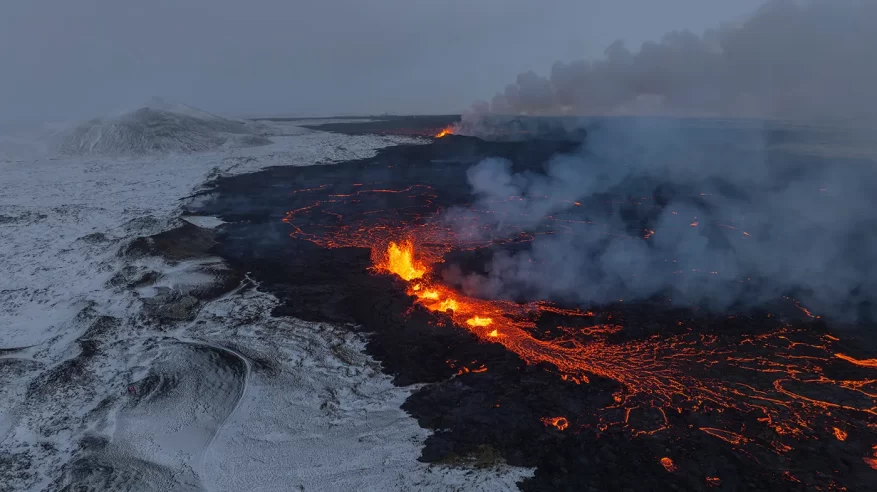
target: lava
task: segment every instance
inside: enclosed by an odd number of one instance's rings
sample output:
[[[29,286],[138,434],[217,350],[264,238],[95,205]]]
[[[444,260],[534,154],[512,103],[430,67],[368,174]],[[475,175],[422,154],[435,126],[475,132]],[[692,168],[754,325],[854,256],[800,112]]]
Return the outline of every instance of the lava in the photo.
[[[860,360],[841,353],[837,353],[833,355],[838,358],[846,361],[850,363],[858,366],[870,368],[877,369],[877,359],[868,359]]]
[[[448,135],[452,135],[454,134],[454,130],[453,126],[448,126],[439,131],[435,136],[435,138],[440,138],[444,137]]]
[[[868,457],[864,457],[863,460],[871,469],[877,470],[877,445],[872,446],[872,455]]]
[[[675,472],[679,469],[669,457],[662,457],[660,460],[661,465],[669,472],[671,473]]]
[[[484,318],[479,316],[475,316],[466,320],[466,324],[472,327],[483,327],[490,326],[493,322],[492,318]]]
[[[547,417],[542,419],[542,422],[547,426],[552,426],[556,428],[561,431],[563,431],[569,427],[569,421],[564,417]]]
[[[409,239],[401,243],[391,242],[383,258],[401,258],[405,261],[383,261],[376,265],[377,270],[407,278],[413,270],[419,274],[407,290],[427,310],[445,312],[458,326],[464,326],[483,339],[498,342],[531,363],[549,363],[574,381],[586,381],[594,375],[618,381],[626,388],[614,408],[625,408],[623,420],[612,420],[609,407],[601,421],[602,428],[617,425],[628,429],[636,435],[648,435],[670,429],[666,411],[720,411],[733,410],[742,414],[755,414],[778,435],[793,439],[812,434],[815,420],[827,418],[830,410],[865,414],[869,419],[877,416],[873,404],[877,381],[836,381],[823,376],[820,364],[829,360],[827,356],[800,356],[795,349],[826,351],[833,340],[827,336],[813,343],[794,340],[806,334],[787,326],[770,333],[743,339],[741,343],[757,341],[780,357],[779,362],[761,354],[741,354],[733,347],[710,347],[716,340],[688,335],[676,335],[611,345],[604,337],[623,329],[616,325],[587,327],[574,330],[562,327],[570,336],[555,340],[540,340],[532,336],[534,313],[546,312],[581,317],[589,314],[538,303],[523,304],[474,298],[449,288],[434,278],[429,268],[416,261],[415,241]],[[860,405],[834,402],[813,397],[808,387],[833,385],[866,398],[868,402]],[[735,447],[751,445],[756,440],[737,431],[716,427],[701,427],[702,431]],[[747,382],[727,380],[721,372],[734,367],[768,376],[769,387],[757,387]],[[630,421],[631,410],[653,408],[662,415],[663,424],[650,428],[637,428]],[[717,369],[710,378],[701,379],[687,369],[693,363]],[[781,452],[789,445],[782,442],[770,445],[774,451]],[[864,365],[870,363],[838,355],[841,359]],[[839,427],[832,426],[836,439],[842,440]],[[576,335],[589,334],[591,340],[581,341]]]
[[[426,270],[423,265],[414,261],[413,256],[413,247],[410,241],[399,244],[392,242],[389,243],[386,253],[383,257],[378,259],[376,268],[389,271],[408,281],[420,278],[425,274]]]
[[[847,436],[858,429],[872,434],[877,428],[877,377],[854,379],[841,366],[877,369],[877,359],[857,359],[838,351],[839,338],[780,321],[767,314],[771,328],[763,331],[703,334],[679,319],[677,331],[643,336],[626,336],[624,323],[605,322],[612,314],[568,309],[543,301],[525,303],[477,298],[446,285],[436,270],[448,252],[533,240],[534,231],[525,231],[511,239],[460,236],[443,223],[427,216],[428,206],[382,210],[377,219],[369,211],[315,233],[303,230],[301,217],[309,217],[328,205],[361,199],[376,190],[358,189],[349,198],[327,200],[289,212],[284,220],[293,227],[293,236],[328,248],[349,247],[371,248],[374,274],[394,275],[406,282],[406,291],[419,306],[468,330],[486,343],[498,343],[529,364],[547,364],[568,384],[588,384],[595,376],[618,383],[613,403],[599,410],[596,415],[575,415],[576,424],[589,420],[602,433],[616,428],[636,437],[696,430],[744,453],[754,449],[784,457],[802,442],[829,438],[850,446]],[[381,192],[407,193],[428,204],[433,199],[432,190],[423,184]],[[550,336],[537,336],[537,322],[547,315],[576,323],[560,322]],[[559,230],[591,225],[591,222],[552,219]],[[669,472],[678,469],[669,457],[660,461]],[[862,460],[877,470],[877,453]],[[818,318],[795,301],[795,306],[813,320]],[[680,425],[688,416],[699,425]],[[479,228],[476,215],[472,216],[472,227]],[[559,429],[556,422],[542,420]]]

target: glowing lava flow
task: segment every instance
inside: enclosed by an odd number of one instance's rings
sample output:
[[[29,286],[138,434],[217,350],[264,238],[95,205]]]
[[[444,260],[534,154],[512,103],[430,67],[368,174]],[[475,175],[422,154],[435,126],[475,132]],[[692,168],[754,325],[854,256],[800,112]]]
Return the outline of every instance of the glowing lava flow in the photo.
[[[828,350],[833,338],[826,335],[815,343],[802,341],[806,334],[789,326],[767,334],[744,338],[738,346],[718,343],[713,339],[693,335],[675,335],[611,344],[604,337],[623,329],[616,325],[598,325],[585,328],[566,328],[569,336],[553,340],[541,340],[531,336],[535,326],[533,313],[548,311],[567,316],[588,317],[590,313],[560,309],[544,303],[519,304],[507,301],[490,301],[470,297],[432,280],[428,268],[417,262],[413,242],[391,243],[386,251],[378,255],[376,269],[405,278],[416,272],[421,274],[409,282],[408,293],[427,309],[447,314],[457,325],[465,327],[484,340],[498,342],[530,363],[548,363],[556,367],[565,380],[589,382],[589,376],[605,377],[621,383],[625,389],[616,396],[616,405],[605,408],[600,428],[617,425],[628,429],[636,435],[651,434],[671,428],[667,412],[735,412],[755,416],[777,436],[770,448],[780,454],[792,449],[782,442],[786,438],[806,438],[820,428],[831,433],[837,440],[844,440],[847,434],[835,424],[840,414],[859,414],[871,420],[877,417],[873,398],[877,397],[877,380],[851,381],[830,379],[823,375],[822,364],[830,360]],[[700,427],[703,432],[736,447],[752,443],[754,438],[744,436],[739,431],[712,427]],[[735,380],[725,374],[730,368],[769,378],[769,386],[754,384],[744,379]],[[638,428],[633,425],[631,414],[655,412],[658,423]],[[816,397],[829,385],[841,394],[832,400]],[[756,345],[762,349],[749,351],[747,345]],[[805,355],[817,351],[824,355]]]
[[[535,326],[534,322],[525,320],[529,313],[539,311],[541,307],[539,303],[519,304],[506,301],[489,301],[466,296],[430,279],[426,267],[415,259],[414,245],[410,239],[399,243],[390,242],[385,252],[373,254],[376,270],[397,275],[401,278],[409,281],[408,294],[417,298],[418,303],[432,311],[443,312],[450,316],[456,324],[467,327],[479,336],[485,338],[503,338],[507,333],[516,335],[518,340],[530,338],[520,331]],[[580,311],[549,308],[561,314],[584,316]],[[528,349],[538,351],[539,347],[528,347],[515,344],[514,348],[524,351]],[[517,322],[509,317],[517,317]]]
[[[877,359],[868,359],[860,360],[840,353],[838,353],[834,356],[855,365],[868,368],[877,369]]]
[[[663,432],[687,432],[691,429],[747,453],[755,447],[780,456],[790,453],[799,441],[826,441],[851,446],[877,431],[877,372],[868,378],[850,376],[877,369],[876,359],[857,359],[842,353],[836,337],[815,332],[812,328],[772,322],[769,329],[733,330],[690,328],[685,320],[678,320],[679,331],[628,335],[621,324],[595,322],[588,327],[588,319],[609,319],[604,315],[560,308],[547,302],[520,303],[471,297],[442,283],[432,269],[452,250],[469,250],[506,242],[533,240],[533,233],[526,232],[511,240],[480,239],[468,243],[439,221],[429,219],[434,192],[424,184],[394,190],[357,187],[348,195],[321,195],[320,201],[289,212],[284,220],[293,227],[292,236],[329,248],[352,247],[371,248],[374,272],[397,275],[407,283],[406,291],[419,305],[472,332],[484,342],[497,342],[529,364],[545,363],[554,368],[562,380],[571,384],[585,384],[595,377],[616,381],[620,388],[613,396],[614,402],[591,415],[577,415],[570,420],[580,427],[586,420],[603,432],[618,428],[636,436],[648,436]],[[412,197],[413,206],[375,210],[363,209],[340,220],[340,215],[375,194],[391,194]],[[556,327],[549,336],[540,336],[536,323],[546,314],[577,322]],[[555,232],[570,227],[589,226],[587,222],[555,221]],[[865,463],[877,469],[877,455],[868,448]],[[325,193],[320,187],[296,192]],[[473,227],[478,227],[477,216],[472,216]],[[321,222],[321,212],[331,219]]]

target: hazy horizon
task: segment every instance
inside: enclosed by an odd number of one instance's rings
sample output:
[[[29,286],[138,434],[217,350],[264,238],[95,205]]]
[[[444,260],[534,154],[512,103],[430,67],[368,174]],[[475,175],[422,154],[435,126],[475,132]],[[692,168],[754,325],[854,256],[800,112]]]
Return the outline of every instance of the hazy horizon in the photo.
[[[521,0],[488,0],[474,4],[459,0],[419,4],[394,0],[370,6],[349,0],[293,4],[276,0],[262,0],[246,3],[198,0],[142,2],[95,0],[73,3],[60,0],[9,0],[0,5],[0,65],[5,69],[0,84],[0,122],[87,119],[141,106],[154,95],[216,113],[250,116],[328,116],[392,114],[460,114],[475,100],[489,98],[522,71],[547,72],[556,60],[596,59],[618,38],[630,46],[661,38],[667,32],[686,29],[698,33],[726,22],[739,22],[763,1],[669,0],[658,5],[646,0],[625,0],[609,4],[595,0],[561,0],[550,8]]]

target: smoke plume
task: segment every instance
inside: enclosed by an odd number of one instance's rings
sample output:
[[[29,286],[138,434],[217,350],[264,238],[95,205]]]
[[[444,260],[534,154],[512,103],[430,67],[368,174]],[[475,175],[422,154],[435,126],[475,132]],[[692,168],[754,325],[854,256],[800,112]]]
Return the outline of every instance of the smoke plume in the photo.
[[[855,132],[849,128],[876,117],[874,89],[877,85],[877,66],[870,51],[877,46],[877,3],[868,1],[812,1],[772,0],[742,24],[709,31],[701,37],[688,32],[671,32],[659,43],[646,43],[634,54],[618,42],[610,46],[603,61],[556,63],[548,79],[527,71],[489,103],[478,102],[464,118],[462,130],[488,134],[505,120],[504,132],[536,125],[553,129],[574,125],[587,132],[580,150],[551,158],[541,173],[515,170],[511,161],[490,158],[469,169],[468,176],[481,222],[475,229],[463,209],[447,213],[460,238],[469,235],[514,238],[523,230],[536,234],[527,248],[495,252],[482,273],[465,273],[450,266],[444,276],[471,294],[488,297],[545,298],[591,304],[662,297],[683,305],[698,304],[717,309],[755,306],[785,296],[793,296],[819,312],[843,319],[873,318],[877,299],[877,176],[872,130]],[[778,119],[821,122],[817,125],[789,124]],[[580,115],[566,118],[536,118],[531,115]],[[703,115],[748,118],[715,119]],[[604,116],[634,113],[637,117]]]
[[[627,115],[658,114],[682,116],[745,117],[827,121],[858,124],[862,121],[874,122],[877,104],[873,89],[877,86],[877,66],[872,52],[877,45],[877,3],[869,0],[771,0],[743,22],[710,30],[701,35],[686,31],[667,33],[660,42],[646,42],[634,53],[619,40],[605,49],[605,58],[593,61],[556,62],[547,78],[530,71],[521,74],[489,103],[477,102],[464,117],[463,133],[478,133],[480,121],[487,115]]]
[[[573,154],[557,155],[545,164],[545,173],[515,172],[511,161],[487,158],[467,172],[480,219],[478,228],[467,227],[469,210],[450,210],[447,216],[461,237],[489,234],[494,238],[513,238],[521,231],[551,230],[550,234],[538,234],[525,250],[495,253],[483,274],[464,274],[453,268],[446,271],[446,280],[461,285],[469,294],[492,297],[566,300],[586,304],[647,299],[658,294],[671,298],[674,304],[703,304],[719,310],[737,306],[751,307],[789,294],[822,313],[848,319],[869,316],[877,289],[877,196],[872,192],[877,184],[873,160],[832,155],[831,148],[848,146],[847,135],[764,123],[733,124],[725,122],[663,118],[608,118],[591,128],[583,146]],[[825,143],[819,152],[800,144],[818,139]]]
[[[512,162],[489,158],[469,170],[468,177],[483,224],[474,230],[460,209],[447,214],[461,236],[512,237],[522,231],[544,230],[523,250],[495,253],[483,274],[465,274],[451,267],[445,276],[472,294],[490,297],[551,298],[591,304],[665,296],[679,304],[703,304],[715,308],[754,305],[790,294],[824,313],[848,319],[871,317],[877,291],[877,199],[871,191],[877,183],[873,153],[855,158],[854,147],[874,134],[781,124],[776,119],[855,125],[874,120],[877,69],[870,52],[877,44],[877,3],[854,0],[840,2],[777,0],[768,2],[743,23],[705,32],[701,37],[689,32],[671,32],[659,43],[646,43],[634,54],[617,41],[606,50],[604,60],[555,64],[548,78],[527,71],[490,102],[477,102],[463,120],[462,132],[489,134],[503,115],[640,115],[636,118],[565,118],[559,126],[578,126],[588,131],[580,151],[556,156],[544,165],[544,173],[515,172]],[[749,119],[667,118],[642,115],[744,117]],[[517,126],[528,119],[512,118]]]

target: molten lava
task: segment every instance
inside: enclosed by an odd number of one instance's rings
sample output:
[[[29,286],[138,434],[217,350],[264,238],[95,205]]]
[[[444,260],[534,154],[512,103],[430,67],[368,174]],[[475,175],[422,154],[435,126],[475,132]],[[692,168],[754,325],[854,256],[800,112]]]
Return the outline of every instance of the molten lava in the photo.
[[[611,403],[592,415],[575,415],[576,425],[589,425],[603,433],[617,428],[635,437],[696,431],[744,453],[757,450],[785,458],[801,442],[830,440],[840,446],[856,446],[848,433],[874,434],[877,429],[877,373],[868,378],[851,376],[859,372],[877,369],[877,359],[858,359],[841,353],[838,338],[807,327],[778,322],[768,314],[771,329],[703,332],[690,325],[691,318],[679,319],[677,331],[629,336],[623,320],[616,324],[614,314],[564,309],[545,301],[524,303],[476,298],[446,285],[433,269],[452,250],[472,250],[496,244],[532,240],[534,233],[523,231],[512,240],[466,240],[438,220],[428,220],[420,208],[383,210],[376,220],[370,211],[318,232],[305,232],[300,217],[307,218],[328,206],[378,193],[403,193],[421,197],[427,203],[434,197],[426,185],[414,185],[398,190],[360,188],[351,195],[335,197],[288,213],[284,220],[294,227],[292,235],[328,248],[347,247],[371,248],[375,273],[395,275],[407,282],[407,292],[419,306],[473,333],[484,342],[499,343],[529,364],[547,364],[567,384],[587,384],[595,377],[616,381],[619,387]],[[546,316],[561,320],[549,336],[539,333],[536,322]],[[867,465],[877,470],[877,449],[857,451]],[[667,456],[659,461],[669,472],[679,469]],[[570,423],[564,418],[563,428],[551,419],[542,421],[563,431]],[[558,230],[590,224],[565,221]],[[722,483],[716,477],[709,477],[710,486]],[[460,374],[478,371],[462,368]]]
[[[678,468],[674,463],[669,457],[662,457],[660,460],[661,465],[668,471],[666,472],[674,472],[678,470]]]
[[[569,427],[569,421],[564,417],[547,417],[542,419],[542,422],[547,426],[552,426],[556,428],[561,431],[563,431]]]
[[[379,269],[388,271],[397,275],[404,280],[409,281],[421,278],[426,272],[426,268],[421,264],[413,260],[413,245],[409,240],[398,244],[394,242],[390,242],[386,252],[383,256],[379,258],[375,266]]]
[[[860,360],[840,353],[838,353],[834,356],[850,363],[858,366],[872,368],[877,370],[877,359],[868,359]]]
[[[435,138],[440,138],[444,137],[448,135],[453,135],[454,133],[454,128],[451,126],[447,126],[435,135]]]
[[[472,327],[485,327],[491,325],[493,321],[491,318],[487,317],[474,316],[466,321],[466,324]]]

